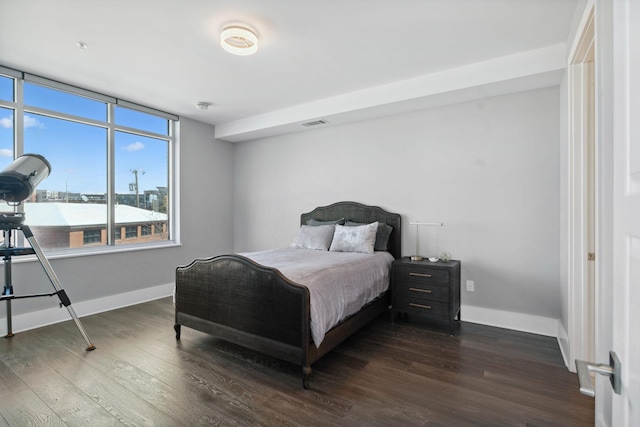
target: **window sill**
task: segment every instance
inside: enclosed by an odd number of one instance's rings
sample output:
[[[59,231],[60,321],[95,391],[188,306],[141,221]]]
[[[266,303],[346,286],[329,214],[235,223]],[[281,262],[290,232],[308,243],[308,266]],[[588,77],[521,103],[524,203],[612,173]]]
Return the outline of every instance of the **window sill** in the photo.
[[[164,242],[158,242],[137,244],[93,247],[78,249],[43,250],[48,260],[59,259],[75,258],[87,256],[105,255],[110,254],[161,249],[181,247],[180,243],[173,241],[168,241]],[[37,261],[37,257],[33,254],[28,256],[14,257],[13,263]]]

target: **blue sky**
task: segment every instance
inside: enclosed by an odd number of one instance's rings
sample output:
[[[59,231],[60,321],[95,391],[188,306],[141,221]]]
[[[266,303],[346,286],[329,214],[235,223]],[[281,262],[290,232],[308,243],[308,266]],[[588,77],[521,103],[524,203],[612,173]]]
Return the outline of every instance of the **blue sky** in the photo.
[[[66,191],[77,193],[106,193],[107,132],[106,128],[62,120],[25,112],[24,152],[42,155],[50,162],[51,175],[38,186],[38,190]],[[168,186],[168,142],[124,132],[116,130],[115,145],[116,194],[133,194],[129,184],[134,182],[134,170],[138,171],[139,192]],[[25,104],[62,112],[100,121],[106,120],[107,110],[105,103],[25,83]],[[117,124],[167,135],[167,120],[121,107],[116,107],[115,120]],[[0,107],[0,168],[4,169],[13,159],[13,110]],[[7,98],[5,86],[0,84],[0,97]]]

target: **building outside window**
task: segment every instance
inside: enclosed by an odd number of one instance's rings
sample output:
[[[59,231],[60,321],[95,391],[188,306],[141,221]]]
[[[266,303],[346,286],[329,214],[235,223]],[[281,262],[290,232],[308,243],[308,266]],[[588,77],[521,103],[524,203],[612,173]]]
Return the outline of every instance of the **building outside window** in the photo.
[[[179,117],[107,96],[6,68],[0,67],[0,171],[20,155],[30,153],[42,155],[51,163],[51,173],[38,187],[34,195],[20,207],[40,244],[45,249],[62,249],[80,247],[87,244],[108,246],[154,242],[171,241],[173,233],[171,210],[172,186],[171,177],[175,124]],[[14,209],[1,202],[0,211]],[[125,227],[125,239],[120,238]]]

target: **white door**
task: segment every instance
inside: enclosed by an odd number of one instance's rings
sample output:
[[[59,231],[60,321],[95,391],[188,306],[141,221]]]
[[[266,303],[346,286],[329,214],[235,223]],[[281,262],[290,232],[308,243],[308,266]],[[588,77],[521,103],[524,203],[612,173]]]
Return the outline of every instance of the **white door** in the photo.
[[[611,309],[602,313],[611,319],[602,319],[604,324],[611,324],[611,330],[598,332],[612,335],[612,350],[616,352],[621,362],[621,376],[622,388],[620,394],[613,394],[610,387],[598,386],[598,392],[603,391],[605,396],[598,397],[611,402],[611,426],[640,426],[640,0],[617,0],[613,2],[612,24],[613,36],[613,191],[613,282],[611,286]],[[604,382],[609,380],[599,376],[598,381]]]

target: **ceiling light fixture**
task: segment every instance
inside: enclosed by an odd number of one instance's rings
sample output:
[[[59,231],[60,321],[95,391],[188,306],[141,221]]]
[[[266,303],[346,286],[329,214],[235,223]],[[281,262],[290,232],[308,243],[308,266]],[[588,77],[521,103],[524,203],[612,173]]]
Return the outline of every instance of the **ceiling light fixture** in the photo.
[[[208,109],[211,104],[207,102],[200,102],[196,103],[196,108],[200,110],[208,110]]]
[[[234,25],[234,26],[225,27],[221,34],[221,46],[228,52],[233,54],[242,56],[246,55],[250,55],[256,52],[258,47],[258,40],[255,32],[243,26]]]

